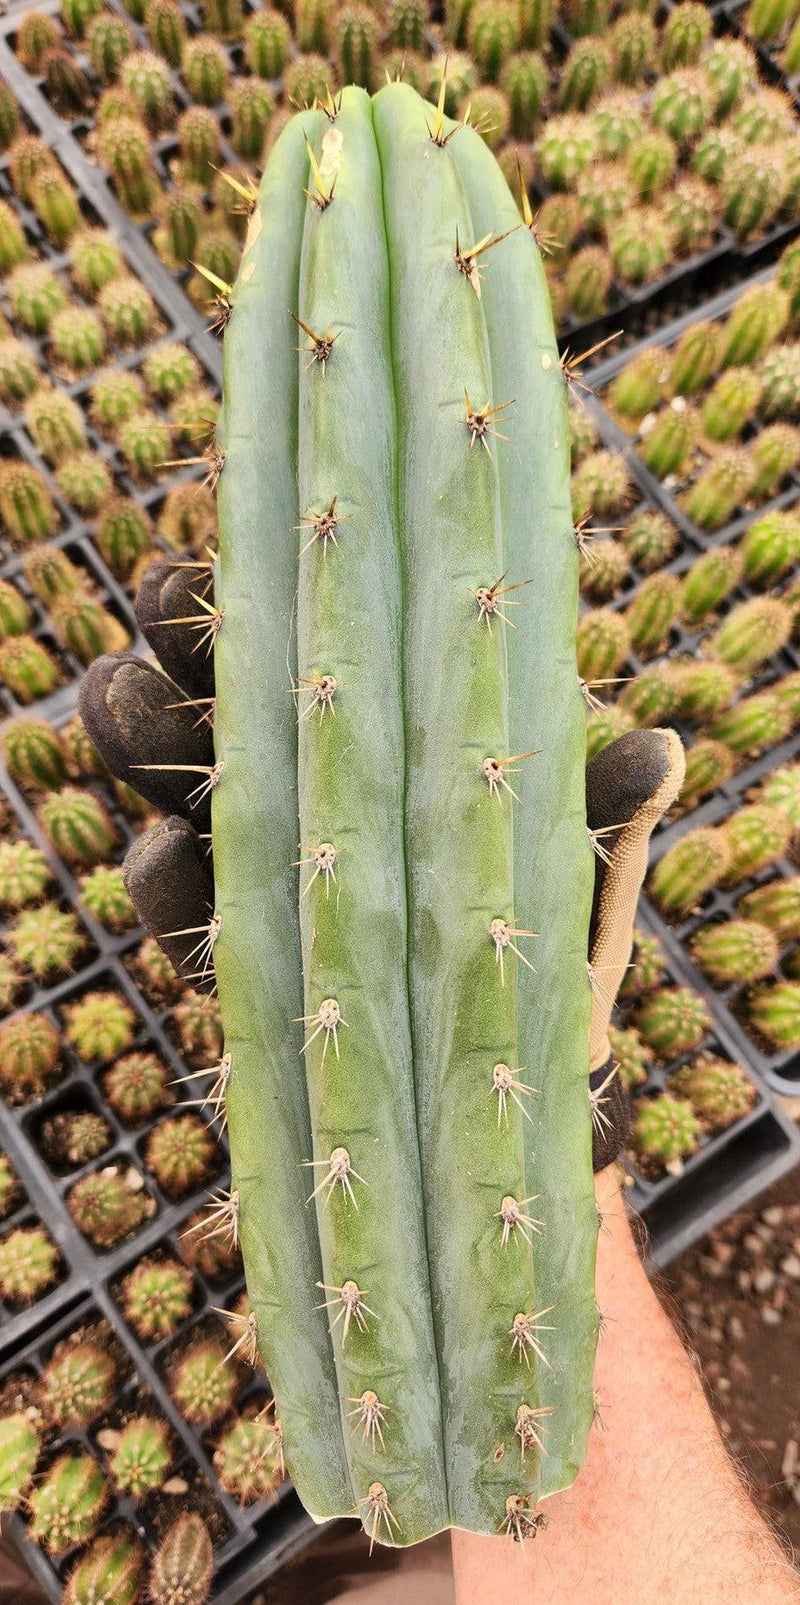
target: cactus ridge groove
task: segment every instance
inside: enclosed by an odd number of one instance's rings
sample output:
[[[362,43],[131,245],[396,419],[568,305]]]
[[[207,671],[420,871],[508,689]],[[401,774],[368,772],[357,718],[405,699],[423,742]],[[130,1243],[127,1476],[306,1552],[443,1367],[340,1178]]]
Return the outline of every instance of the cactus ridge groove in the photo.
[[[559,364],[534,234],[478,135],[444,117],[444,82],[433,120],[413,90],[391,83],[373,99],[356,88],[291,120],[273,148],[254,209],[225,332],[225,396],[211,459],[218,480],[220,555],[200,631],[215,657],[214,758],[192,796],[211,797],[217,903],[194,951],[200,971],[216,966],[227,1048],[204,1103],[227,1110],[233,1166],[232,1192],[217,1195],[208,1227],[242,1243],[251,1302],[298,1493],[316,1518],[357,1513],[373,1543],[413,1543],[449,1525],[530,1538],[543,1523],[533,1506],[577,1474],[593,1414],[595,1212],[591,1175],[591,1128],[603,1105],[587,1096],[590,989],[604,986],[585,961],[594,845],[586,832],[583,774],[585,705],[574,658],[578,551],[569,508],[566,386],[580,384],[576,365]],[[286,307],[306,341],[290,343]]]

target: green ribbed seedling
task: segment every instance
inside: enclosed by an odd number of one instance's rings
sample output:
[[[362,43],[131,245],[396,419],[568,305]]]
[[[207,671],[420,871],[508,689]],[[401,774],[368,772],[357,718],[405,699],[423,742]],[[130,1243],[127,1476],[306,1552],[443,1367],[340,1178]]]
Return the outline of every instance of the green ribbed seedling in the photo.
[[[64,309],[56,314],[51,323],[49,331],[55,357],[65,364],[76,375],[84,373],[100,364],[105,350],[105,334],[99,318],[91,309],[72,306]]]
[[[145,216],[151,212],[161,188],[153,161],[151,140],[144,126],[133,116],[119,116],[107,121],[99,127],[97,146],[99,158],[110,172],[117,195],[122,206],[133,217]]]
[[[612,537],[604,540],[594,539],[581,561],[580,585],[583,594],[599,602],[608,600],[615,595],[628,575],[630,567],[628,556],[623,545]]]
[[[245,25],[244,36],[245,59],[251,71],[259,77],[268,80],[279,78],[283,72],[287,61],[291,43],[291,29],[286,19],[279,11],[269,8],[250,17]],[[411,40],[397,42],[412,44]]]
[[[91,416],[93,424],[103,435],[115,437],[121,424],[136,413],[142,410],[145,402],[145,390],[140,376],[132,370],[109,370],[96,378],[91,390]]]
[[[144,344],[155,333],[158,322],[158,314],[152,297],[143,284],[131,275],[126,274],[116,278],[104,287],[98,298],[99,311],[115,343],[127,346]]]
[[[749,451],[754,470],[754,477],[751,490],[754,500],[762,503],[780,490],[787,476],[800,462],[800,429],[786,423],[774,423],[759,432],[749,447]]]
[[[78,658],[83,665],[87,665],[104,652],[121,650],[130,643],[130,632],[109,610],[88,595],[76,593],[53,602],[50,609],[50,617],[54,632],[60,643]]]
[[[757,374],[746,368],[728,368],[716,381],[702,408],[701,417],[703,431],[709,439],[719,442],[727,441],[740,434],[746,424],[756,411],[762,390],[761,380]]]
[[[226,1364],[226,1346],[221,1339],[206,1337],[194,1341],[176,1363],[169,1378],[170,1392],[180,1410],[191,1423],[206,1427],[219,1420],[232,1407],[238,1390],[239,1378],[235,1364]]]
[[[650,877],[649,887],[655,901],[668,915],[683,916],[701,900],[705,893],[720,882],[730,862],[730,849],[724,833],[711,828],[701,827],[689,833],[675,843],[655,866]]]
[[[800,558],[800,515],[793,511],[775,510],[765,514],[750,525],[743,540],[744,574],[749,583],[758,586],[771,586],[794,566]]]
[[[745,698],[723,713],[710,725],[709,734],[715,739],[722,742],[738,756],[753,756],[784,739],[789,734],[794,722],[791,709],[770,691],[766,690]]]
[[[133,33],[124,19],[107,12],[96,17],[90,25],[87,36],[88,54],[95,72],[104,84],[113,83],[117,78],[124,60],[134,49]]]
[[[800,1044],[800,981],[780,981],[775,984],[757,989],[749,1003],[749,1019],[752,1026],[773,1050],[783,1051],[795,1048]]]
[[[644,581],[626,610],[625,617],[633,644],[639,653],[646,657],[652,655],[662,645],[677,615],[680,590],[677,576],[667,572],[659,572],[651,575]]]
[[[575,41],[563,65],[559,94],[559,106],[565,110],[585,111],[596,99],[606,85],[610,75],[610,52],[602,41],[594,38]]]
[[[390,84],[374,99],[348,88],[331,123],[321,111],[290,121],[270,154],[226,328],[216,634],[216,764],[211,777],[216,896],[213,942],[226,1035],[233,1202],[219,1204],[221,1228],[241,1232],[251,1302],[294,1482],[317,1518],[358,1511],[373,1538],[407,1545],[447,1526],[532,1531],[534,1502],[575,1477],[592,1415],[594,1209],[586,1087],[587,917],[593,875],[584,808],[585,711],[574,660],[578,553],[570,516],[568,410],[538,251],[485,144],[469,127],[455,130],[405,84]],[[207,1357],[174,1396],[202,1422],[228,1405]],[[531,580],[508,631],[493,586]],[[516,759],[513,801],[501,783],[507,758],[539,748],[539,756]],[[473,245],[509,231],[473,271]],[[542,541],[528,539],[531,504],[540,508]],[[560,1314],[544,1334],[540,1312],[553,1303]],[[297,710],[287,695],[286,631]],[[243,675],[264,692],[243,700]],[[594,464],[592,494],[609,496]]]
[[[515,139],[525,140],[533,138],[544,109],[548,88],[547,68],[542,56],[537,52],[520,52],[511,55],[506,62],[501,79],[501,86],[508,100],[511,113],[511,131]],[[471,86],[467,85],[462,93],[469,94]],[[448,80],[451,74],[452,65],[448,64]]]
[[[661,1060],[670,1061],[698,1046],[709,1029],[711,1018],[708,1005],[701,995],[688,987],[662,987],[649,994],[636,1011],[635,1026],[644,1041]]]
[[[779,146],[754,145],[732,158],[723,171],[721,181],[724,220],[743,240],[766,229],[779,212],[787,192],[787,177],[786,166]]]
[[[15,842],[4,842],[0,844],[0,902],[7,908],[18,909],[41,898],[51,878],[51,873],[43,852],[23,838]]]
[[[35,74],[39,71],[44,55],[48,49],[58,45],[61,37],[59,28],[54,19],[44,12],[36,10],[31,10],[21,14],[16,40],[16,55],[28,72]]]
[[[596,151],[597,137],[589,118],[572,114],[549,118],[537,143],[537,156],[542,175],[549,186],[555,189],[566,189],[574,186],[577,176],[591,163]]]
[[[201,230],[205,221],[200,190],[193,184],[172,187],[162,198],[160,209],[161,225],[154,233],[153,242],[160,256],[170,267],[179,268],[197,256]]]
[[[75,1002],[64,1006],[65,1037],[83,1061],[106,1063],[114,1059],[131,1045],[135,1032],[136,1017],[132,1008],[118,992],[91,991]]]
[[[115,1364],[101,1341],[88,1339],[78,1343],[70,1341],[59,1347],[43,1371],[40,1381],[42,1403],[49,1417],[60,1427],[86,1426],[97,1415],[108,1407],[113,1397],[116,1374]]]
[[[786,814],[796,831],[800,826],[800,765],[793,763],[784,766],[766,776],[759,793],[762,801]]]
[[[651,110],[652,120],[656,127],[665,130],[680,146],[689,146],[695,141],[710,119],[713,103],[713,95],[708,81],[702,72],[693,68],[680,68],[658,81],[654,89]]]
[[[109,1467],[111,1475],[119,1491],[128,1494],[135,1499],[142,1499],[152,1490],[162,1487],[168,1476],[172,1459],[171,1435],[167,1423],[160,1419],[143,1416],[132,1419],[122,1430],[110,1458]]]
[[[58,1032],[48,1017],[36,1012],[17,1015],[0,1025],[0,1089],[10,1102],[22,1102],[41,1095],[42,1091],[58,1078],[60,1066],[60,1041]]]
[[[725,525],[745,500],[751,488],[754,472],[752,461],[746,451],[735,445],[721,448],[708,464],[683,498],[683,506],[688,516],[703,530],[716,530]]]
[[[642,436],[639,446],[639,452],[644,462],[658,478],[663,479],[672,474],[680,475],[686,464],[697,437],[699,424],[698,416],[694,408],[676,403],[663,409],[652,422],[652,426]]]
[[[649,69],[654,65],[656,54],[656,29],[651,17],[636,10],[630,10],[618,17],[612,26],[609,36],[615,78],[621,83],[633,86],[639,84]]]
[[[168,1066],[153,1052],[141,1051],[119,1056],[104,1078],[104,1091],[108,1102],[125,1125],[134,1126],[145,1124],[156,1113],[174,1104],[176,1099]]]
[[[721,829],[729,850],[729,860],[724,877],[725,884],[733,885],[774,863],[787,850],[792,834],[791,822],[780,810],[763,803],[753,803],[740,809],[730,817]]]
[[[725,619],[706,645],[709,656],[720,659],[741,676],[750,676],[789,640],[792,628],[792,613],[786,603],[775,597],[750,599],[737,605]]]
[[[198,1514],[188,1513],[178,1517],[165,1534],[154,1557],[149,1577],[149,1592],[153,1605],[205,1605],[210,1589],[213,1572],[212,1540],[205,1523]]]
[[[30,635],[19,635],[0,643],[0,676],[20,704],[26,705],[50,694],[60,685],[62,677],[59,666],[43,643]]]
[[[719,357],[721,366],[745,366],[754,363],[772,344],[785,328],[789,318],[789,296],[773,283],[754,286],[742,295],[726,319],[722,331]]]
[[[83,449],[86,443],[86,423],[80,407],[71,397],[49,385],[43,385],[31,396],[25,405],[25,421],[35,443],[50,464],[57,466],[77,450]]]
[[[616,675],[630,652],[631,640],[629,627],[623,615],[611,609],[597,608],[584,615],[579,622],[577,636],[577,651],[578,667],[581,678],[588,682],[597,681]]]
[[[588,319],[599,315],[606,309],[613,276],[612,262],[608,254],[602,247],[589,245],[585,247],[572,258],[564,280],[567,303],[574,316],[579,319]]]
[[[59,468],[55,476],[60,490],[69,503],[87,517],[97,513],[113,492],[113,479],[107,463],[97,453],[85,452],[66,460]]]
[[[216,540],[216,505],[213,495],[208,488],[196,481],[190,481],[173,487],[168,493],[158,518],[158,534],[172,547],[179,550],[189,549],[199,554]]]
[[[121,866],[98,865],[87,875],[81,877],[80,892],[82,903],[97,920],[109,930],[117,932],[134,927],[138,922],[135,909],[125,888]]]
[[[35,1421],[25,1411],[21,1410],[0,1418],[0,1511],[11,1512],[17,1509],[30,1488],[40,1449],[40,1433]]]
[[[674,665],[678,716],[694,721],[704,721],[731,704],[736,693],[738,682],[734,670],[723,662],[708,662],[687,660]]]
[[[751,0],[744,18],[744,24],[747,34],[762,43],[771,41],[778,37],[788,22],[796,13],[796,0]]]
[[[31,198],[36,213],[50,239],[59,249],[63,249],[81,226],[83,221],[76,192],[63,172],[59,169],[54,171],[44,170],[39,174],[32,185]]]
[[[640,996],[656,987],[662,978],[666,967],[666,957],[660,938],[636,926],[633,933],[633,944],[631,961],[620,989],[620,997],[627,999]]]
[[[223,1435],[214,1454],[214,1464],[221,1487],[243,1506],[272,1494],[283,1480],[280,1467],[280,1446],[276,1436],[274,1425],[266,1415],[237,1418]]]
[[[691,958],[712,980],[721,985],[747,985],[768,975],[777,963],[779,949],[776,936],[767,926],[753,920],[731,919],[718,924],[707,925],[697,932],[690,945]]]
[[[586,456],[572,476],[571,485],[572,508],[576,521],[588,513],[613,516],[621,512],[631,499],[631,477],[625,457],[621,453],[601,449]]]
[[[23,569],[26,580],[34,594],[48,609],[53,601],[82,591],[87,583],[86,570],[72,562],[64,551],[47,543],[34,545],[23,561]]]
[[[704,390],[719,364],[720,354],[720,330],[717,324],[703,319],[691,327],[680,338],[673,354],[669,375],[672,388],[679,396],[693,396]]]
[[[613,89],[601,97],[591,112],[591,123],[596,136],[599,153],[610,160],[616,161],[625,156],[632,145],[644,132],[646,124],[639,97],[625,90]]]
[[[0,464],[0,513],[13,544],[22,544],[56,534],[59,523],[59,515],[49,491],[42,477],[34,467],[23,460],[5,459]]]
[[[29,628],[32,616],[30,608],[25,598],[12,582],[0,580],[0,641],[8,636],[22,634]]]
[[[627,170],[639,199],[644,202],[650,202],[657,198],[673,174],[677,163],[677,151],[675,143],[666,132],[650,129],[644,132],[631,144],[626,157]]]
[[[706,737],[692,743],[686,754],[686,766],[684,779],[679,798],[681,806],[687,813],[733,776],[736,766],[736,761],[732,752],[721,742]]]
[[[41,1135],[42,1148],[49,1162],[61,1169],[79,1167],[98,1157],[110,1147],[113,1140],[112,1128],[102,1116],[87,1111],[70,1111],[57,1114],[43,1123]]]
[[[668,70],[678,66],[689,66],[697,63],[711,31],[712,23],[710,12],[700,0],[683,0],[668,16],[665,22],[661,37],[661,62],[663,67]]]
[[[43,1227],[29,1227],[13,1230],[0,1240],[0,1298],[9,1304],[26,1308],[37,1301],[55,1281],[59,1264],[58,1251]]]
[[[638,675],[621,691],[620,704],[632,717],[638,727],[656,727],[668,722],[675,705],[676,695],[673,676],[668,664],[655,664]]]
[[[221,45],[214,39],[201,36],[190,41],[185,50],[182,69],[188,90],[193,100],[204,107],[211,107],[220,104],[225,98],[229,87],[230,71],[227,55]]]
[[[618,219],[609,229],[608,243],[612,261],[617,274],[627,282],[636,285],[648,282],[657,277],[670,263],[673,252],[673,233],[662,213],[654,207],[645,206]]]
[[[737,904],[737,913],[744,918],[760,922],[768,926],[782,943],[798,939],[800,935],[800,876],[784,879],[775,879],[747,893]]]
[[[175,69],[180,66],[187,45],[188,33],[185,19],[178,0],[148,0],[145,10],[145,25],[148,36],[155,50]]]
[[[800,414],[800,342],[778,345],[766,353],[761,364],[760,373],[761,384],[760,415],[767,421],[775,419],[797,419]]]
[[[688,1098],[705,1132],[721,1132],[736,1120],[742,1120],[757,1101],[758,1095],[755,1085],[740,1064],[733,1064],[730,1059],[721,1059],[714,1053],[700,1053],[689,1064],[685,1064],[670,1077],[670,1088],[682,1098]]]
[[[171,1260],[142,1260],[129,1274],[123,1283],[122,1300],[126,1318],[140,1337],[149,1341],[158,1341],[173,1334],[192,1311],[192,1276],[190,1270],[177,1261]]]
[[[741,39],[723,36],[713,40],[703,55],[702,66],[711,84],[715,97],[715,111],[718,118],[725,118],[741,100],[747,90],[757,81],[758,72],[754,51]]]
[[[217,1147],[206,1123],[193,1114],[174,1116],[163,1121],[150,1133],[144,1151],[145,1164],[155,1177],[163,1191],[170,1197],[182,1197],[200,1185],[217,1167]]]
[[[121,424],[118,433],[119,446],[132,477],[139,482],[151,482],[157,478],[170,454],[170,437],[168,428],[154,411],[144,410],[133,415]]]
[[[149,1201],[146,1194],[130,1183],[138,1180],[132,1172],[123,1177],[115,1166],[110,1166],[84,1177],[74,1185],[67,1196],[67,1207],[77,1227],[97,1249],[108,1250],[123,1240],[139,1227],[148,1212]]]
[[[658,1171],[665,1168],[681,1170],[683,1161],[696,1151],[701,1126],[689,1101],[676,1098],[666,1092],[642,1102],[638,1108],[633,1129],[633,1143],[635,1156]]]
[[[631,1027],[624,1029],[612,1026],[609,1030],[609,1042],[623,1087],[628,1093],[644,1084],[648,1080],[651,1056],[645,1048],[637,1032]]]
[[[7,933],[6,940],[11,951],[20,964],[42,984],[46,985],[69,973],[84,945],[84,938],[74,914],[50,902],[38,907],[29,909],[19,914]]]
[[[663,397],[669,366],[662,349],[653,345],[640,352],[623,368],[610,385],[608,395],[614,410],[625,420],[630,420],[633,425],[656,408]]]
[[[86,1542],[95,1532],[107,1499],[107,1490],[101,1468],[89,1453],[64,1453],[52,1465],[41,1482],[34,1488],[29,1497],[31,1519],[29,1531],[32,1539],[53,1554],[59,1554],[75,1544]]]
[[[669,561],[678,543],[678,531],[666,516],[653,509],[645,509],[635,514],[622,529],[622,540],[631,561],[644,573],[650,573]]]
[[[27,343],[15,338],[0,339],[0,399],[13,409],[16,404],[26,399],[36,388],[40,380],[40,372],[36,355]]]
[[[738,583],[743,569],[743,558],[741,547],[723,545],[704,553],[693,562],[683,581],[681,600],[681,613],[686,623],[691,627],[700,626],[721,604]]]
[[[116,830],[103,804],[91,793],[72,786],[66,786],[50,796],[40,806],[38,816],[46,835],[54,848],[67,863],[88,867],[111,856],[118,839]]]
[[[127,1530],[123,1529],[97,1539],[82,1559],[78,1562],[68,1578],[64,1594],[64,1605],[134,1605],[139,1598],[144,1573],[145,1555],[142,1545]]]

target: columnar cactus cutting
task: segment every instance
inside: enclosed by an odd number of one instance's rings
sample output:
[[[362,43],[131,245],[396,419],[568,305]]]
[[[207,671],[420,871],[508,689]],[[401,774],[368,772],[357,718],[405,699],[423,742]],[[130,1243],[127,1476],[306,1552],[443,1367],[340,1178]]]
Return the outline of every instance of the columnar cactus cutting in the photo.
[[[568,413],[539,253],[485,144],[397,83],[371,99],[360,89],[290,121],[272,151],[254,212],[225,335],[224,415],[218,430],[220,553],[215,580],[216,763],[210,775],[217,902],[211,932],[225,1029],[233,1194],[219,1215],[242,1238],[249,1292],[291,1470],[302,1499],[317,1518],[358,1512],[373,1540],[407,1545],[451,1524],[493,1534],[542,1497],[573,1481],[592,1421],[592,1368],[598,1322],[592,1283],[596,1234],[586,1082],[590,986],[586,958],[592,863],[584,806],[584,708],[574,660],[578,554],[570,519]]]

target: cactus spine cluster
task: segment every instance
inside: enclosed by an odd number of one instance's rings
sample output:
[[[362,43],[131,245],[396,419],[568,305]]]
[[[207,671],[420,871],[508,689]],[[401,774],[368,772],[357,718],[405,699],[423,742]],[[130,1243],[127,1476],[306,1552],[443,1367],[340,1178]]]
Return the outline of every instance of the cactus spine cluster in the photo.
[[[570,520],[568,411],[537,250],[483,141],[469,128],[457,131],[406,85],[390,84],[374,99],[348,88],[332,124],[318,111],[290,121],[271,152],[226,331],[217,606],[225,615],[215,641],[217,767],[211,777],[219,926],[213,950],[233,1064],[226,1094],[234,1176],[227,1224],[241,1233],[254,1309],[271,1311],[259,1334],[298,1491],[319,1516],[357,1508],[374,1539],[408,1544],[449,1523],[496,1532],[510,1497],[535,1497],[570,1481],[591,1419],[593,1208],[585,1084],[589,984],[584,957],[591,868],[583,814],[584,710],[573,656],[577,551]],[[555,1337],[554,1369],[520,1366],[507,1331],[555,1298],[572,1312]],[[543,607],[520,609],[514,632],[482,618],[480,597],[504,571],[533,581]],[[553,764],[575,805],[558,814],[569,837],[570,888],[541,870],[552,807]],[[385,1409],[386,1451],[341,1430],[341,1398],[374,1392]],[[558,1403],[547,1423],[547,1455],[492,1457],[492,1445],[513,1439],[520,1407],[535,1412]],[[299,416],[299,437],[268,451],[256,398],[261,363],[287,420]],[[547,1055],[557,1068],[533,1099],[520,1065],[537,1063],[542,997],[561,1024]],[[483,762],[538,748],[549,758],[519,760],[514,809],[494,797]],[[297,722],[286,707],[279,640],[297,592]],[[508,48],[478,6],[471,34],[500,66],[517,42],[517,8],[492,7],[509,15]],[[445,1108],[456,1100],[460,1129],[473,1131],[482,1186],[465,1186]],[[521,537],[534,476],[546,491],[548,537],[536,558]],[[280,1098],[266,1119],[268,1085],[285,1081],[286,1042],[304,1065],[308,1100]],[[275,871],[256,883],[236,839],[246,794],[249,844]],[[297,823],[286,778],[297,776],[301,839],[311,844],[297,882],[284,867],[296,857]],[[340,895],[326,897],[326,875],[315,875],[315,843],[331,843]],[[510,228],[488,254],[478,294],[465,249]],[[251,671],[266,690],[246,724],[235,686]],[[377,911],[388,939],[410,962],[389,970],[373,936]],[[421,695],[438,709],[424,744],[416,740],[414,708]],[[366,1122],[382,1145],[380,1187],[362,1134]],[[286,306],[313,331],[298,359]],[[519,1081],[526,1113],[497,1093],[507,1072]],[[566,1285],[561,1251],[568,1174],[570,1270]],[[334,496],[337,544],[316,538]],[[314,1421],[294,1416],[299,1395],[315,1397]],[[526,441],[524,470],[500,436]],[[359,874],[347,874],[347,842],[358,840]],[[558,1207],[547,1182],[551,1163],[562,1177]],[[404,1198],[402,1217],[380,1203],[390,1193]],[[346,623],[355,604],[362,622],[357,643]],[[285,532],[302,523],[302,557]],[[400,645],[401,570],[408,581]],[[383,776],[366,801],[364,773]],[[408,905],[395,870],[407,862]],[[471,642],[469,668],[450,673]]]

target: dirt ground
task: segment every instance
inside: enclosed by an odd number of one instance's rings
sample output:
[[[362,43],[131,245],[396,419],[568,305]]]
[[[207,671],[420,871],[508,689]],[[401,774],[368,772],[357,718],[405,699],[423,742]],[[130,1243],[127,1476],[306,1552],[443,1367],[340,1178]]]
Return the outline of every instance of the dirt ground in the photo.
[[[796,1564],[800,1559],[800,1167],[689,1250],[660,1275],[660,1285],[673,1318],[682,1323],[686,1339],[697,1355],[708,1395],[722,1433],[739,1462],[757,1505],[794,1548]]]

